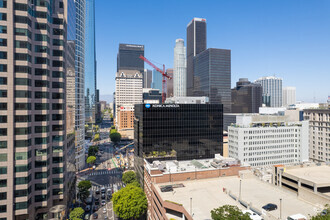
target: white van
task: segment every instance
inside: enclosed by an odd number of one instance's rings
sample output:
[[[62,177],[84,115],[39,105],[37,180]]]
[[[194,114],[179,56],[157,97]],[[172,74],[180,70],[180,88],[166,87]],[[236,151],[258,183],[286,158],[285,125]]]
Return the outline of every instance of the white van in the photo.
[[[301,214],[295,214],[293,215],[292,215],[288,217],[287,216],[287,220],[307,220],[306,216],[305,216]]]

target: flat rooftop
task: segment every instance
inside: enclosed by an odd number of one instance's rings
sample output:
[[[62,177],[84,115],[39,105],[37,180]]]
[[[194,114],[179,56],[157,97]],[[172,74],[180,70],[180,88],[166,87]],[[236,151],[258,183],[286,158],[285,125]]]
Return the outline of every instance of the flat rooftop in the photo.
[[[190,213],[190,198],[192,198],[192,207],[193,219],[200,220],[207,220],[211,219],[210,211],[215,208],[228,204],[238,206],[242,211],[246,209],[227,194],[223,192],[223,188],[230,190],[232,194],[238,196],[239,190],[240,178],[236,177],[223,177],[211,179],[196,180],[177,182],[178,183],[182,183],[185,187],[173,188],[173,192],[161,192],[160,187],[166,185],[170,185],[169,183],[155,184],[155,187],[163,200],[167,200],[178,203],[183,205],[187,212]],[[262,207],[268,203],[273,203],[279,205],[281,197],[282,199],[282,218],[299,213],[308,216],[309,214],[314,215],[317,213],[317,208],[312,205],[297,198],[296,194],[262,181],[254,177],[246,179],[242,179],[242,184],[241,197],[245,202],[250,203],[257,209],[262,212]],[[280,213],[279,208],[268,213],[268,215],[272,215],[273,218],[279,218]],[[267,212],[263,211],[266,215]]]
[[[287,167],[286,171],[284,172],[289,174],[308,181],[318,184],[329,184],[330,186],[330,166],[322,165],[324,166],[317,166],[298,168],[293,168]]]

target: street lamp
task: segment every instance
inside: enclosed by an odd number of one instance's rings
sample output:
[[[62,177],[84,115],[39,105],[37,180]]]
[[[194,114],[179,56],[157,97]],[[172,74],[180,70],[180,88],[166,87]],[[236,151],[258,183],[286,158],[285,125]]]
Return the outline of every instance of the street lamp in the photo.
[[[280,220],[282,219],[282,198],[280,198]]]
[[[239,201],[241,198],[241,186],[242,180],[240,180],[239,189]]]

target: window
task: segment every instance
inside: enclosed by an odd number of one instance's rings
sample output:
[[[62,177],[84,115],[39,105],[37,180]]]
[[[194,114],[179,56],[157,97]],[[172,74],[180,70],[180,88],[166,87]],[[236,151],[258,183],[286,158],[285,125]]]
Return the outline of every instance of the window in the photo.
[[[7,103],[0,103],[0,110],[7,110]]]
[[[53,125],[52,127],[52,131],[63,131],[64,130],[64,126],[62,125]]]
[[[18,177],[16,178],[15,179],[15,185],[17,185],[28,184],[29,182],[29,177]]]
[[[64,8],[64,5],[62,1],[60,1],[59,4],[59,8]]]
[[[52,152],[55,153],[59,153],[63,152],[63,147],[61,146],[53,146],[52,148]]]
[[[63,46],[64,44],[63,40],[55,39],[53,39],[53,46]]]
[[[47,165],[47,161],[35,161],[35,168],[46,167]]]
[[[48,30],[47,25],[46,23],[41,23],[35,22],[35,28],[41,30]]]
[[[36,68],[35,71],[35,75],[48,75],[49,77],[49,70],[45,69],[40,69]]]
[[[52,141],[55,142],[62,142],[64,140],[63,136],[59,135],[56,135],[52,136]]]
[[[47,189],[47,183],[38,183],[36,184],[35,185],[35,189],[36,191],[45,190]]]
[[[30,91],[20,90],[15,90],[14,93],[15,98],[31,98],[31,93]]]
[[[7,46],[7,39],[0,38],[0,46]]]
[[[62,104],[57,103],[53,103],[52,106],[52,110],[64,110],[64,105]]]
[[[7,147],[7,141],[0,141],[0,149],[6,149]]]
[[[35,2],[36,6],[38,6],[47,7],[48,5],[46,0],[36,0]]]
[[[52,93],[52,99],[64,99],[64,94],[62,93]]]
[[[36,123],[38,121],[48,121],[49,119],[49,115],[35,115],[35,119]]]
[[[7,128],[0,128],[0,136],[7,136]]]
[[[7,85],[7,77],[0,77],[0,85]]]
[[[63,184],[64,180],[63,182],[63,178],[53,178],[52,181],[53,185],[56,185]]]
[[[35,156],[46,156],[47,154],[47,149],[36,149],[35,152]]]
[[[15,115],[14,120],[17,124],[18,123],[31,122],[31,115]]]
[[[0,162],[6,162],[7,160],[7,154],[5,153],[1,153],[0,156]]]
[[[26,152],[15,152],[15,160],[27,160],[28,158],[28,153]]]
[[[63,61],[59,61],[53,60],[53,62],[52,66],[55,67],[63,67]]]
[[[49,81],[43,80],[35,80],[35,86],[38,87],[49,87]]]
[[[62,82],[52,82],[52,88],[64,88],[64,83]]]
[[[15,10],[26,11],[28,10],[28,5],[26,4],[18,3],[14,3],[14,6]]]
[[[63,161],[63,157],[53,157],[52,159],[53,163],[62,163]]]
[[[7,208],[6,205],[0,205],[0,213],[4,213],[7,212]]]
[[[21,41],[15,40],[15,48],[26,48],[30,50],[31,50],[31,44],[29,42],[25,41]]]
[[[15,165],[15,172],[27,172],[29,169],[29,165]]]
[[[49,110],[49,103],[35,103],[35,110]]]
[[[7,97],[7,90],[0,90],[0,98],[3,97]]]
[[[49,97],[49,92],[35,92],[35,98],[44,98],[48,99]]]
[[[47,172],[36,172],[35,175],[35,179],[38,179],[47,178],[48,174],[47,176]]]
[[[0,167],[0,175],[3,174],[7,174],[7,167]]]
[[[27,78],[15,78],[15,85],[20,85],[31,86],[31,80]]]
[[[26,61],[31,62],[31,55],[23,53],[15,53],[15,60]]]
[[[23,66],[15,65],[14,70],[15,72],[20,73],[26,73],[31,74],[31,68],[27,66]]]
[[[35,52],[42,53],[48,53],[49,55],[49,48],[47,46],[43,46],[37,45],[35,47]]]
[[[6,13],[2,13],[1,11],[0,16],[0,20],[5,21],[7,20],[7,14]]]
[[[14,16],[15,23],[19,23],[28,24],[31,28],[31,24],[32,24],[30,19],[29,18],[25,16],[21,16],[15,15],[15,18]]]
[[[35,11],[35,16],[38,18],[47,18],[47,12],[45,12]]]
[[[35,34],[35,41],[45,41],[49,42],[50,40],[50,38],[46,35],[39,34]]]
[[[35,126],[35,133],[44,133],[49,132],[49,126]]]
[[[15,135],[26,135],[31,133],[31,127],[26,127],[28,128],[15,128]]]
[[[49,138],[47,137],[45,138],[35,138],[35,143],[36,145],[47,144],[49,143]]]
[[[54,28],[53,31],[53,35],[63,35],[64,32],[63,29],[58,29]]]
[[[64,73],[60,71],[53,71],[52,73],[52,77],[55,78],[64,78]]]
[[[0,64],[0,72],[7,72],[7,64]]]
[[[26,147],[31,146],[31,139],[27,139],[29,140],[15,140],[14,142],[14,146],[17,148],[22,147]]]
[[[7,26],[0,25],[0,33],[5,34],[7,33]]]
[[[53,24],[62,25],[63,23],[63,19],[59,18],[53,18]]]
[[[61,50],[53,50],[53,56],[63,56],[63,51]]]
[[[15,103],[15,110],[31,110],[31,103]]]
[[[7,123],[7,116],[1,115],[0,116],[0,123]]]
[[[35,57],[35,64],[45,64],[49,65],[49,59],[48,58],[40,57]]]
[[[47,195],[36,195],[35,198],[35,202],[40,202],[47,201]]]
[[[63,167],[53,167],[52,170],[52,174],[58,174],[63,173]]]
[[[15,210],[27,209],[28,207],[28,202],[19,202],[15,203]]]
[[[0,192],[0,200],[6,200],[7,198],[7,193],[5,192]]]
[[[7,8],[7,1],[5,0],[0,0],[0,8]]]
[[[7,179],[0,179],[0,187],[7,187]]]
[[[7,52],[1,51],[0,52],[0,59],[7,59]]]
[[[52,114],[52,120],[55,121],[60,120],[64,120],[64,115],[62,114]]]
[[[17,197],[23,197],[28,195],[28,190],[26,189],[22,189],[24,190],[15,190],[14,192],[14,196]]]
[[[31,37],[32,36],[31,31],[30,31],[27,29],[19,28],[15,28],[15,35],[24,36],[28,36],[30,39]]]

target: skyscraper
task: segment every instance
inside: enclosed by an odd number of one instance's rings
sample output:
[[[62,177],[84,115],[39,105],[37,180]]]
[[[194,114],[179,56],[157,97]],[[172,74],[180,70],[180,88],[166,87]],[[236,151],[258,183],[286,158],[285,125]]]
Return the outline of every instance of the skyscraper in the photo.
[[[120,44],[119,46],[119,50],[117,56],[117,72],[120,70],[139,70],[142,74],[144,71],[144,61],[139,58],[140,55],[144,56],[144,45],[130,44]]]
[[[85,123],[91,124],[95,124],[96,120],[96,79],[96,62],[95,39],[95,0],[86,0],[85,25]]]
[[[269,107],[281,107],[282,105],[282,79],[276,77],[271,76],[267,77],[264,77],[260,78],[254,82],[261,84],[263,91],[263,104],[264,104]]]
[[[166,69],[166,71],[167,75],[171,77],[172,79],[168,79],[167,77],[166,81],[166,95],[167,99],[169,97],[173,97],[173,78],[174,78],[173,75],[173,68],[170,68]]]
[[[163,93],[162,88],[162,83],[163,77],[161,73],[154,69],[153,68],[152,75],[152,79],[151,88],[156,89],[157,89],[161,92],[159,93]]]
[[[144,69],[143,80],[143,88],[151,88],[152,78],[152,70],[146,69]]]
[[[68,4],[73,4],[73,1],[66,0],[52,4],[48,1],[36,1],[23,0],[19,1],[0,1],[1,14],[0,19],[1,40],[0,57],[0,82],[1,86],[0,95],[0,169],[0,219],[48,219],[47,214],[52,206],[66,203],[69,183],[66,173],[66,167],[68,150],[72,149],[67,143],[65,100],[66,80],[65,82],[67,42]]]
[[[296,88],[294,87],[284,87],[283,90],[283,106],[287,107],[287,106],[296,104]]]
[[[188,97],[193,95],[194,81],[194,63],[193,58],[207,48],[206,19],[200,18],[193,18],[187,26],[187,93]]]
[[[210,48],[198,54],[194,59],[194,96],[205,96],[209,97],[209,104],[223,104],[223,109],[224,113],[231,113],[231,50]]]
[[[78,170],[84,168],[85,162],[85,146],[84,148],[85,140],[85,96],[84,92],[85,84],[85,12],[86,14],[85,8],[86,4],[85,0],[75,0],[76,12],[76,26],[75,55],[75,67],[76,91],[75,95],[76,99],[75,109],[76,108],[75,118],[76,154],[76,165]]]
[[[240,78],[238,82],[236,83],[236,87],[231,90],[232,106],[232,112],[230,113],[259,113],[259,109],[262,105],[262,88],[260,84],[252,83],[245,78]]]
[[[173,90],[174,96],[178,97],[182,97],[187,96],[187,72],[186,53],[186,49],[184,45],[184,40],[182,39],[178,39],[177,38],[176,43],[174,50],[174,59],[173,86]]]

